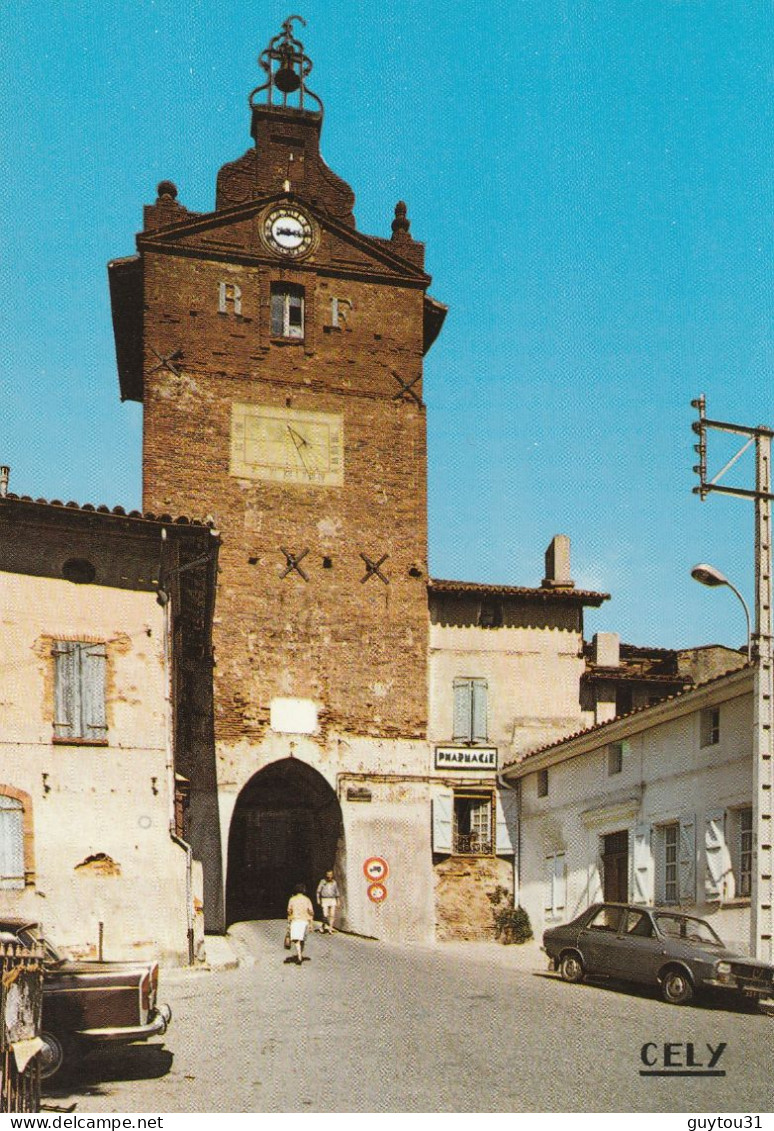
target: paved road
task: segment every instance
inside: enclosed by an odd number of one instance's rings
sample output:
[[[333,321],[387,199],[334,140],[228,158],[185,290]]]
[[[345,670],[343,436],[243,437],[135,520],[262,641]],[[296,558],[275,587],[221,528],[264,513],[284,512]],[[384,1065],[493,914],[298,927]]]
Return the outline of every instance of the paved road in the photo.
[[[303,968],[284,963],[281,923],[240,924],[235,932],[249,964],[217,973],[180,972],[167,978],[164,991],[176,1015],[165,1042],[91,1055],[78,1077],[49,1088],[43,1102],[50,1105],[77,1103],[77,1112],[295,1112],[586,1111],[769,1111],[774,1107],[771,1075],[772,1017],[720,1007],[671,1007],[652,996],[597,986],[570,986],[547,974],[536,950],[527,959],[514,948],[457,944],[426,948],[400,947],[341,935],[312,937]],[[645,1042],[694,1043],[695,1059],[706,1058],[705,1044],[728,1043],[720,1063],[726,1078],[661,1079],[640,1077],[640,1050]]]

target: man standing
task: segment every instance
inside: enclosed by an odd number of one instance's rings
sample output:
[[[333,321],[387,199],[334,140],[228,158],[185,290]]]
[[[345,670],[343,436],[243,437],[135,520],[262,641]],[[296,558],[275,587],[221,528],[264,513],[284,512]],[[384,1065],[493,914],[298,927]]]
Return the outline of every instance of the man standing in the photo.
[[[339,890],[332,870],[328,870],[318,885],[316,895],[317,901],[322,908],[323,922],[320,932],[334,933],[334,922],[339,901]]]

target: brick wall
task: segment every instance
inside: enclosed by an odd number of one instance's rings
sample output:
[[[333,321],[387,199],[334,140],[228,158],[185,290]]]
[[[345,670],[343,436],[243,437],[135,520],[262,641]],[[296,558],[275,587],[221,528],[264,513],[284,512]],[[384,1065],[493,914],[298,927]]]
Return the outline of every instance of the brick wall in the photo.
[[[215,632],[216,735],[221,740],[260,735],[267,726],[269,703],[273,696],[309,697],[323,704],[322,727],[389,737],[422,735],[426,721],[427,590],[425,412],[410,396],[394,399],[401,389],[392,372],[409,382],[421,373],[423,290],[415,286],[323,275],[318,267],[345,255],[338,242],[324,236],[314,266],[286,268],[225,264],[174,251],[145,253],[145,332],[144,507],[150,511],[214,516],[223,537]],[[344,486],[324,487],[235,478],[229,471],[232,404],[341,414],[344,434]],[[306,330],[304,341],[271,341],[269,324],[270,284],[279,278],[305,286]],[[241,314],[219,311],[219,284],[223,281],[240,286]],[[281,546],[295,554],[309,549],[302,563],[308,582],[295,571],[280,577],[287,564]],[[348,299],[346,328],[331,327],[331,297]],[[367,574],[361,551],[374,561],[387,554],[382,570],[390,584]],[[252,229],[242,223],[229,230],[229,240],[250,240]],[[158,359],[180,350],[174,373]]]

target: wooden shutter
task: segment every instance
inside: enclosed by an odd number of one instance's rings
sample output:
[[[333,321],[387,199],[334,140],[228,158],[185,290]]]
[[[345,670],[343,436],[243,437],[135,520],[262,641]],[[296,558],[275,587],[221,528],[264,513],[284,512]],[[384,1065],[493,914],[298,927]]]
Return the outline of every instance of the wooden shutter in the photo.
[[[82,737],[93,740],[100,740],[106,737],[107,728],[105,703],[106,693],[106,650],[104,644],[80,644],[81,677]]]
[[[304,333],[304,306],[303,289],[299,288],[290,291],[288,297],[288,312],[287,335],[290,337],[303,337]]]
[[[727,852],[724,823],[725,814],[723,809],[716,809],[705,813],[705,899],[710,902],[719,901],[723,898],[724,877],[727,869]]]
[[[566,857],[565,853],[557,853],[554,858],[554,909],[556,914],[562,916],[566,908],[567,898],[567,886]]]
[[[630,831],[630,851],[632,863],[631,878],[631,899],[634,904],[649,904],[653,902],[654,896],[654,876],[653,857],[651,849],[651,832],[649,824],[639,823]]]
[[[554,886],[555,858],[553,854],[546,858],[546,863],[544,883],[544,910],[547,915],[553,915],[554,907]]]
[[[502,791],[498,790],[496,796],[496,842],[495,851],[497,856],[516,856],[518,848],[518,794],[514,791],[506,790]]]
[[[546,858],[546,891],[544,903],[546,912],[553,916],[561,917],[565,911],[567,898],[566,856],[564,852],[556,852]]]
[[[449,791],[439,791],[434,794],[432,801],[432,840],[433,852],[450,855],[452,850],[453,793]]]
[[[24,888],[24,847],[23,824],[23,806],[20,800],[5,795],[0,795],[0,890],[19,889]]]
[[[53,649],[55,660],[54,727],[54,736],[62,738],[79,737],[79,731],[75,724],[78,717],[78,697],[77,693],[78,671],[78,649],[76,644],[61,641],[54,644]]]
[[[679,834],[679,898],[681,903],[694,903],[696,899],[696,841],[695,816],[691,814],[680,818]]]
[[[454,700],[453,705],[453,740],[467,742],[472,740],[472,698],[471,679],[455,679],[453,685]]]
[[[271,298],[271,336],[278,337],[284,336],[284,328],[285,296],[284,292],[272,291]]]
[[[486,742],[488,733],[487,726],[487,682],[476,678],[472,682],[472,741],[477,742]]]

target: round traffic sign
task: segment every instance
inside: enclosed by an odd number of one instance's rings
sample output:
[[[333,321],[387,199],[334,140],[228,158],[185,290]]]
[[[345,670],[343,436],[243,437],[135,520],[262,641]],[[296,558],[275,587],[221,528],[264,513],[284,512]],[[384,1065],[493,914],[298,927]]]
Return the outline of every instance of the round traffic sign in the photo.
[[[369,899],[376,903],[382,903],[387,897],[387,890],[383,883],[377,882],[369,885],[367,891]]]
[[[388,865],[385,859],[380,857],[375,856],[366,860],[363,866],[364,875],[372,884],[387,878],[389,872]]]

